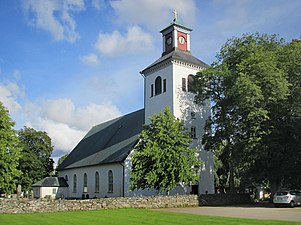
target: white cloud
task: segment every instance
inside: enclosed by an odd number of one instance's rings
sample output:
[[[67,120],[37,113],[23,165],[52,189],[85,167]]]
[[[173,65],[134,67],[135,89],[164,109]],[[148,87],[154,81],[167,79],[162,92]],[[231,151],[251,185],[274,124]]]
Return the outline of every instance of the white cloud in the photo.
[[[81,11],[85,9],[84,2],[83,0],[42,0],[44,1],[36,0],[27,0],[23,2],[23,7],[27,16],[28,21],[30,25],[40,28],[47,31],[51,33],[56,41],[60,41],[65,39],[70,42],[75,42],[79,37],[75,30],[76,30],[76,23],[72,15],[73,12]]]
[[[93,7],[97,9],[98,10],[99,10],[103,7],[104,3],[105,5],[104,0],[92,0],[92,2],[91,2]]]
[[[12,114],[14,114],[18,112],[22,109],[22,106],[18,103],[18,99],[23,97],[24,95],[24,93],[22,89],[15,83],[11,82],[6,82],[8,83],[0,83],[0,100],[9,111]]]
[[[97,104],[91,103],[83,107],[76,107],[70,99],[57,99],[53,100],[47,100],[39,104],[30,102],[24,108],[26,126],[32,127],[37,130],[46,131],[51,138],[55,149],[67,152],[70,152],[91,128],[95,125],[120,116],[121,114],[117,107],[109,103]]]
[[[92,53],[81,57],[80,56],[81,61],[86,64],[91,65],[97,65],[99,64],[98,57],[96,54]]]
[[[89,103],[89,104],[83,107],[76,107],[73,102],[69,99],[57,99],[53,100],[48,100],[43,103],[42,106],[41,116],[49,120],[53,121],[57,123],[62,123],[68,125],[70,128],[87,131],[89,129],[94,125],[114,118],[121,115],[117,107],[109,102],[106,102],[102,104]]]
[[[128,29],[126,34],[122,35],[119,31],[114,31],[110,34],[104,33],[100,33],[96,42],[95,47],[101,54],[109,56],[115,56],[124,54],[142,52],[146,52],[152,49],[153,45],[152,36],[144,31],[138,26],[133,26]]]
[[[151,29],[156,31],[160,29],[166,25],[168,21],[172,22],[172,12],[175,8],[179,13],[179,18],[180,22],[184,22],[186,24],[191,24],[195,21],[196,15],[196,5],[194,0],[177,0],[176,2],[173,0],[138,0],[117,0],[110,3],[113,8],[118,16],[118,20],[120,23],[141,24]]]

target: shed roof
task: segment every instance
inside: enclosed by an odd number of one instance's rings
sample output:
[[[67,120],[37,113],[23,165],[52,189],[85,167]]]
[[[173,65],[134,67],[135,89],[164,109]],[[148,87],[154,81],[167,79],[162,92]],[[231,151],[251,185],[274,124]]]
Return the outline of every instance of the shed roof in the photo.
[[[144,109],[142,109],[120,117],[98,125],[93,127],[59,166],[57,170],[62,170],[80,167],[83,167],[96,165],[122,162],[128,155],[138,141],[138,135],[142,130],[144,122]]]
[[[66,181],[63,177],[47,177],[39,181],[32,185],[32,187],[68,187],[68,185]]]

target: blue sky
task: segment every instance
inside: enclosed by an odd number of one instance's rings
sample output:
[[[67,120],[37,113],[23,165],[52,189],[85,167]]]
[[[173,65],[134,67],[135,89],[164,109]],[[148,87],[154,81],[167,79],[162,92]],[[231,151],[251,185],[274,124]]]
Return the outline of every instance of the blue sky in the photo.
[[[171,23],[173,9],[178,10],[180,22],[193,29],[191,36],[191,53],[209,65],[214,61],[216,53],[229,38],[255,32],[279,35],[287,41],[301,37],[301,0],[153,0],[0,0],[0,100],[9,110],[12,118],[17,124],[15,129],[20,129],[24,126],[30,126],[38,130],[45,130],[52,139],[55,150],[52,156],[56,159],[66,153],[70,152],[92,126],[143,107],[143,80],[139,72],[161,56],[162,50],[161,30]]]

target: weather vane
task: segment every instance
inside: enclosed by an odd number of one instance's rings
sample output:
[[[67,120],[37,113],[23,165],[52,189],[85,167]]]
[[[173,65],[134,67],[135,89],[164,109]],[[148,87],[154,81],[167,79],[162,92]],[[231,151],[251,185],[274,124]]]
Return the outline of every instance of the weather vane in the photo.
[[[173,11],[173,22],[175,22],[178,20],[177,16],[178,18],[178,13],[175,8]]]

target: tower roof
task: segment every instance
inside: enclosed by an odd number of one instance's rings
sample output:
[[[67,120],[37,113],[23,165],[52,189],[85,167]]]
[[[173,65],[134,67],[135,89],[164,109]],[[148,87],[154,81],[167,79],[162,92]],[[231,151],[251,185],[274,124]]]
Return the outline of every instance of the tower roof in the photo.
[[[143,74],[147,73],[150,69],[152,69],[161,64],[172,60],[179,60],[183,62],[191,64],[191,65],[200,67],[205,68],[209,67],[210,66],[193,56],[190,52],[183,51],[176,49],[175,50],[165,55],[164,55],[158,59],[153,63],[139,73]]]

